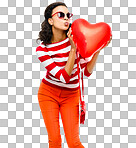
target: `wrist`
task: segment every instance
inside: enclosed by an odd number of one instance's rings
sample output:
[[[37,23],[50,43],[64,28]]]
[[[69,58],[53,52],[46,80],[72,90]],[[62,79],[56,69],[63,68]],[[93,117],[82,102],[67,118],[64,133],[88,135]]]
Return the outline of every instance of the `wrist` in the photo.
[[[98,55],[100,52],[100,50],[99,50],[93,55]]]
[[[76,52],[76,48],[71,48],[72,53],[73,52]]]
[[[101,49],[97,51],[98,53],[102,50]],[[103,48],[102,47],[102,49],[103,49]]]

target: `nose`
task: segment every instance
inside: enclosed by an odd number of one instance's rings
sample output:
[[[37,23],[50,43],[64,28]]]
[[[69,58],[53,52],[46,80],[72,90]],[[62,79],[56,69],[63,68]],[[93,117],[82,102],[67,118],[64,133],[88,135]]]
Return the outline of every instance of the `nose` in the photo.
[[[64,19],[67,19],[68,21],[68,18],[66,14],[65,15]]]

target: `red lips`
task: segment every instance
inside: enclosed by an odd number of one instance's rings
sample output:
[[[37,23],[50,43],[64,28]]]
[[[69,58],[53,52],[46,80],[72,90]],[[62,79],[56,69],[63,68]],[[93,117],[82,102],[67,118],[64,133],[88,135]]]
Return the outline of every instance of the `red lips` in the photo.
[[[69,23],[67,22],[65,22],[64,25],[68,26]]]

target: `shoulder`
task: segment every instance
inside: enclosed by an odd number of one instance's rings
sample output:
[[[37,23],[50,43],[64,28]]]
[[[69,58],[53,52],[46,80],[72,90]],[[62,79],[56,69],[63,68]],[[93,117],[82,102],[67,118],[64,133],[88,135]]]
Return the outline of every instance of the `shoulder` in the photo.
[[[39,51],[44,51],[42,50],[47,51],[47,47],[42,43],[44,42],[40,42],[39,46],[36,47],[36,52]]]

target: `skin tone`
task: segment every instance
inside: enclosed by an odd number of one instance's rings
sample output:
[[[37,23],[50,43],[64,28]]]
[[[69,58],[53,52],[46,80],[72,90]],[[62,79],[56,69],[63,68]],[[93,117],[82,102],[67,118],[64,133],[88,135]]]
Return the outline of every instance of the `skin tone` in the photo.
[[[63,24],[66,22],[70,23],[70,18],[69,20],[65,14],[65,17],[62,19],[58,18],[57,14],[55,14],[53,17],[48,19],[49,24],[52,25],[52,29],[53,35],[51,41],[52,43],[57,42],[58,42],[65,39],[66,37],[66,33],[65,33],[69,26],[70,25],[66,26]],[[75,63],[76,53],[76,48],[75,44],[73,40],[73,36],[71,34],[71,30],[70,28],[67,34],[67,35],[69,38],[71,44],[71,48],[67,62],[65,66],[65,70],[68,74],[70,76],[73,69],[74,63]],[[52,14],[56,13],[56,12],[61,11],[66,14],[69,12],[67,8],[64,6],[58,6],[53,9]]]
[[[70,18],[69,20],[65,14],[65,17],[62,19],[61,19],[56,15],[58,14],[55,14],[53,17],[48,19],[49,24],[52,25],[52,29],[53,35],[51,41],[53,42],[51,43],[58,42],[65,39],[66,37],[65,31],[68,29],[68,26],[65,26],[64,23],[66,22],[70,23]],[[58,6],[54,8],[52,12],[52,14],[56,13],[56,12],[61,11],[66,14],[67,13],[69,12],[67,8],[64,6]]]
[[[66,26],[63,24],[66,22],[70,23],[70,18],[69,20],[65,14],[65,17],[62,19],[58,18],[57,14],[55,14],[53,17],[48,19],[49,24],[52,25],[52,29],[53,35],[51,39],[52,44],[53,43],[58,42],[65,39],[66,37],[66,33],[65,33],[69,26],[70,25]],[[68,37],[70,41],[71,45],[71,49],[69,55],[68,60],[65,66],[65,70],[68,74],[70,76],[72,72],[75,61],[76,53],[76,46],[73,40],[73,35],[71,35],[71,28],[70,28],[67,34]],[[100,52],[100,50],[95,53],[90,61],[87,65],[87,69],[89,73],[92,73],[94,67],[96,63],[98,56]],[[61,11],[66,14],[69,12],[67,7],[63,6],[58,6],[53,9],[52,14],[56,13],[56,12]],[[110,40],[105,47],[102,48],[102,49],[106,47],[110,42],[112,38]]]
[[[55,13],[59,11],[61,11],[66,14],[69,12],[67,8],[64,6],[58,6],[54,8],[52,12],[52,14],[55,14],[51,19],[50,17],[48,20],[49,24],[52,25],[52,29],[53,35],[51,41],[52,43],[57,42],[58,42],[65,39],[66,37],[66,33],[65,33],[69,26],[65,26],[64,23],[66,22],[70,23],[70,19],[68,19],[66,15],[65,15],[64,19],[62,19],[58,18],[57,13],[56,15]],[[68,38],[69,37],[72,48],[72,49],[76,49],[76,47],[73,41],[73,36],[71,34],[71,28],[70,28],[67,34]]]

